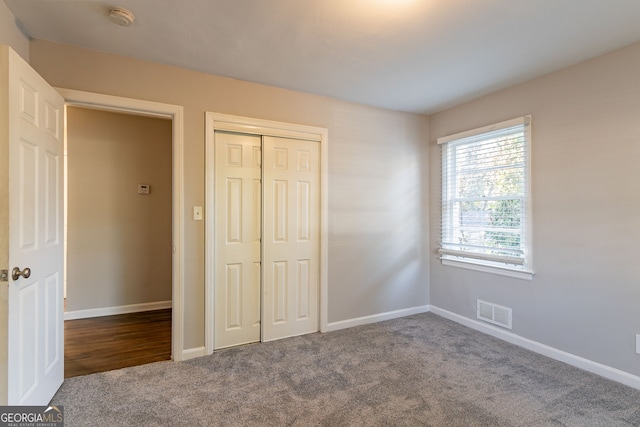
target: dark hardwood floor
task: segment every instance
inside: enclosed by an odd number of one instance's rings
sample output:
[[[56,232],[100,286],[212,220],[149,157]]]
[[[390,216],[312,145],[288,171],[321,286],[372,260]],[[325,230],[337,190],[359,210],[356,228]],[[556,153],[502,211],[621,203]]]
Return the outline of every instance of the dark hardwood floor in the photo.
[[[135,313],[65,321],[65,378],[167,360],[171,359],[171,309]]]

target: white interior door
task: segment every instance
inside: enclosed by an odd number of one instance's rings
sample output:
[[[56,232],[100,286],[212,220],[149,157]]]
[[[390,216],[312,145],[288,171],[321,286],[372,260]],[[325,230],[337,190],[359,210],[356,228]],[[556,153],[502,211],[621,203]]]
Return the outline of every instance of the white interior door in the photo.
[[[220,132],[215,132],[215,300],[215,332],[214,347],[219,348],[259,341],[260,337],[261,241],[261,201],[262,195],[261,172],[261,136]]]
[[[62,198],[63,180],[63,129],[64,99],[14,52],[9,49],[9,218],[9,274],[18,269],[23,275],[9,278],[8,353],[8,404],[13,405],[46,405],[63,382],[64,372],[63,275],[63,202]]]
[[[264,136],[263,141],[264,218],[263,223],[263,295],[262,340],[266,341],[318,331],[318,306],[320,229],[319,218],[319,142]]]

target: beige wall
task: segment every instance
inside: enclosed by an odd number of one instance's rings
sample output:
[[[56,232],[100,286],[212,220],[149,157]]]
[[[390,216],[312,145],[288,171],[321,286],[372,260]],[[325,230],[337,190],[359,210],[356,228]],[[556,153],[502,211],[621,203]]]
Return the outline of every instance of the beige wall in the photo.
[[[431,224],[430,235],[432,253],[438,246],[440,215],[440,162],[435,138],[527,114],[532,114],[533,258],[535,277],[531,282],[442,266],[435,256],[431,257],[431,304],[474,320],[476,298],[513,308],[513,332],[526,338],[640,376],[640,355],[635,353],[635,334],[640,333],[640,268],[639,255],[640,223],[640,43],[615,52],[506,90],[501,91],[432,116],[430,144],[431,167]]]
[[[16,21],[14,16],[6,5],[4,1],[0,1],[0,44],[4,44],[10,46],[24,59],[28,62],[29,60],[29,38],[25,36],[16,24]]]
[[[426,233],[426,200],[421,189],[427,180],[424,144],[428,137],[428,117],[378,109],[322,97],[265,86],[43,41],[34,39],[31,44],[31,65],[54,86],[180,105],[184,107],[185,143],[184,151],[185,283],[185,349],[204,346],[204,221],[191,221],[191,207],[204,205],[205,112],[210,111],[329,128],[329,289],[329,322],[335,322],[428,304],[428,273],[423,237]]]
[[[169,120],[70,107],[67,111],[68,210],[67,215],[68,230],[67,311],[73,311],[171,300],[172,217],[171,212],[172,182],[172,126]],[[148,184],[152,187],[149,195],[137,195],[137,184]]]

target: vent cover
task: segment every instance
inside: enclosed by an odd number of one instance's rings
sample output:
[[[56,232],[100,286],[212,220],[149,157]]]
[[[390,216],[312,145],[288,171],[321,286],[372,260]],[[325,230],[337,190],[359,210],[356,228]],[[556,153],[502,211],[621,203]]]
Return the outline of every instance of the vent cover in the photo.
[[[477,318],[479,319],[505,328],[512,329],[512,309],[487,302],[481,300],[477,300]]]

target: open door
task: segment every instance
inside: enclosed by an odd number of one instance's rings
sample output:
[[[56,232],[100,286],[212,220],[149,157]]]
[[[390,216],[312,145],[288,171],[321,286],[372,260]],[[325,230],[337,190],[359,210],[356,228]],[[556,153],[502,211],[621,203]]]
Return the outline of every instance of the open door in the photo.
[[[10,48],[0,45],[2,66],[8,73],[8,80],[3,81],[3,92],[8,94],[9,136],[9,238],[8,317],[8,405],[47,405],[64,380],[63,259],[63,178],[64,100],[56,91]]]

